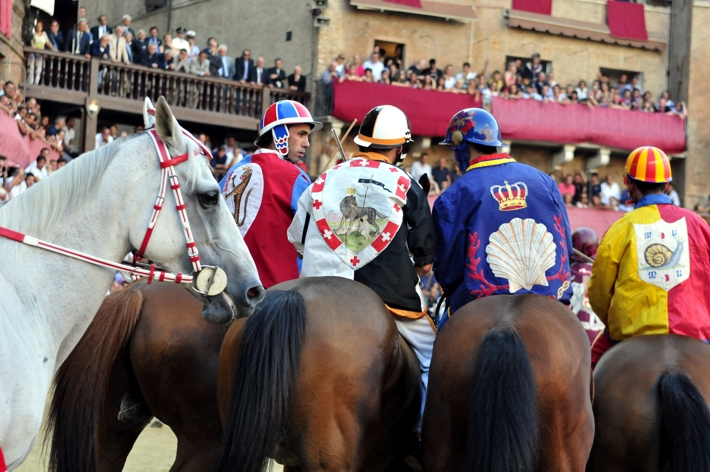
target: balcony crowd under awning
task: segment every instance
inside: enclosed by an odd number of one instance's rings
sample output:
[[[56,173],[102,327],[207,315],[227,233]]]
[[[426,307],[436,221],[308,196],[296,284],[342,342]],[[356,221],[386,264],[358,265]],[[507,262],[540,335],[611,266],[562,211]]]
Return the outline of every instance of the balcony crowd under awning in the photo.
[[[579,104],[564,105],[553,103],[544,103],[533,100],[508,100],[494,96],[491,111],[498,121],[504,139],[565,144],[575,144],[588,143],[618,149],[629,150],[648,145],[656,146],[670,154],[682,153],[685,149],[685,122],[681,118],[663,114],[595,107]],[[334,85],[334,105],[333,116],[344,121],[361,120],[370,109],[376,106],[387,104],[399,107],[409,118],[413,135],[433,137],[444,136],[450,118],[461,109],[481,106],[471,95],[422,90],[387,85],[348,81]]]

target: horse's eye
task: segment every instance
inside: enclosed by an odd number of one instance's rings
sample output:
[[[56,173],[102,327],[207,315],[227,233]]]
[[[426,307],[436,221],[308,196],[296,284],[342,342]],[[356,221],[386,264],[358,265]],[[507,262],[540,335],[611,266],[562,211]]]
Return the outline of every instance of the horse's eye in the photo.
[[[198,195],[199,200],[202,206],[206,207],[209,206],[213,206],[217,204],[219,200],[219,192],[215,191],[212,191],[204,193]]]

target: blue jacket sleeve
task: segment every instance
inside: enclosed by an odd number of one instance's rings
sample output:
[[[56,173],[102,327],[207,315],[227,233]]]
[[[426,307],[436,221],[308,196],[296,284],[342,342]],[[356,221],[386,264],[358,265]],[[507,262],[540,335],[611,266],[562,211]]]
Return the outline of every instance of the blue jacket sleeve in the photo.
[[[436,200],[433,210],[433,215],[436,243],[436,248],[433,266],[436,279],[446,294],[450,297],[464,281],[466,258],[465,260],[466,234],[465,222],[456,221],[456,204],[448,198],[449,194],[444,193]]]
[[[311,184],[310,178],[299,168],[299,174],[294,183],[292,191],[291,202],[291,209],[294,215],[298,212],[298,202],[300,198],[303,193]]]

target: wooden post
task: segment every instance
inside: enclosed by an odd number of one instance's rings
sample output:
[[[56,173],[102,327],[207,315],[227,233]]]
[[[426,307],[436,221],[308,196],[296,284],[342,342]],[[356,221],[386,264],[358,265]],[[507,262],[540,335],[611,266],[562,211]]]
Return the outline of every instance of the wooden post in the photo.
[[[668,88],[672,99],[677,102],[682,101],[687,102],[688,98],[691,37],[693,2],[692,0],[673,0],[671,7],[671,25],[669,47],[669,75]]]
[[[83,112],[83,129],[82,135],[83,139],[82,148],[82,152],[90,151],[95,149],[95,138],[97,133],[98,113],[92,116],[88,111],[88,107],[92,100],[96,99],[88,96],[85,100],[85,106]]]
[[[265,87],[262,87],[262,102],[261,113],[263,114],[266,110],[271,104],[271,90],[272,89],[267,86],[263,86]],[[259,115],[257,118],[261,118]]]

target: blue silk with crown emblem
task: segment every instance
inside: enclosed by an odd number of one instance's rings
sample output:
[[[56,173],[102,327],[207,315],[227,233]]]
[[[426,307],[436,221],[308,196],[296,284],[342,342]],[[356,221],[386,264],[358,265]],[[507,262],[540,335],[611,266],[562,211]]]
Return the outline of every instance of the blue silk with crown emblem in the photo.
[[[554,180],[544,173],[530,166],[516,162],[505,153],[480,158],[448,189],[439,196],[434,205],[433,214],[437,243],[434,265],[435,277],[449,298],[451,314],[472,300],[489,295],[534,293],[552,297],[568,304],[572,293],[569,262],[573,252],[570,226],[563,199]]]

